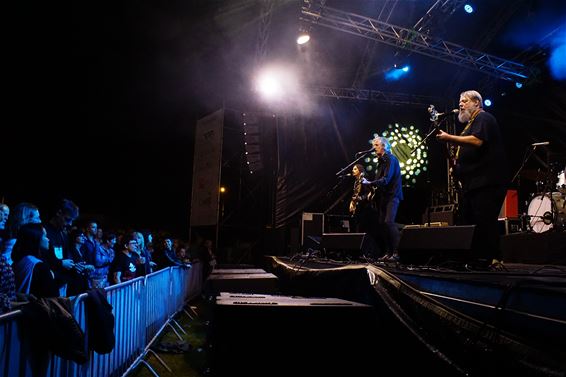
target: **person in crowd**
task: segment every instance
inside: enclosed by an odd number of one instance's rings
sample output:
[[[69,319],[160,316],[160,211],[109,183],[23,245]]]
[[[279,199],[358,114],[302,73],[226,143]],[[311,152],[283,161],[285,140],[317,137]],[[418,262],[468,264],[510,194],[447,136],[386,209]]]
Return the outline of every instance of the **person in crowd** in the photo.
[[[15,299],[15,278],[14,273],[3,252],[4,250],[5,227],[9,214],[9,208],[6,204],[2,203],[0,205],[0,251],[3,251],[0,255],[0,314],[10,311],[12,304],[11,304]]]
[[[94,266],[94,262],[87,253],[87,248],[84,247],[86,241],[86,237],[84,233],[81,229],[73,229],[70,234],[70,240],[72,244],[69,250],[69,257],[73,260],[74,264],[68,284],[67,295],[70,296],[74,296],[86,292],[90,287],[89,281],[90,275],[95,269]]]
[[[89,264],[94,265],[94,261],[97,253],[97,249],[98,249],[100,245],[97,239],[98,229],[98,223],[92,220],[87,222],[85,230],[83,234],[85,238],[80,250],[84,253],[84,260]]]
[[[402,183],[399,160],[391,152],[391,146],[388,140],[383,137],[375,137],[372,142],[373,147],[378,159],[374,179],[370,181],[366,177],[362,178],[362,184],[370,186],[375,191],[374,198],[374,206],[377,218],[377,229],[373,232],[378,235],[376,240],[380,245],[384,253],[379,260],[384,261],[395,261],[399,259],[397,249],[400,237],[398,227],[395,221],[400,201],[403,200]]]
[[[143,234],[136,231],[132,233],[132,237],[137,241],[138,246],[136,250],[136,254],[134,255],[137,273],[137,276],[143,276],[148,274],[152,272],[152,267],[156,264],[151,261],[150,256],[145,246],[145,240]]]
[[[209,276],[216,266],[217,264],[216,256],[213,249],[213,241],[207,238],[203,243],[203,249],[204,251],[203,255],[204,261],[203,259],[204,265],[204,274],[207,278]]]
[[[3,203],[0,203],[0,232],[3,232],[6,226],[6,225],[10,212],[9,206]]]
[[[190,260],[187,254],[187,248],[183,246],[180,246],[178,250],[176,252],[176,257],[181,261],[184,263],[189,263],[190,261]]]
[[[15,206],[8,219],[7,226],[6,239],[4,248],[5,250],[4,254],[9,264],[12,264],[16,257],[18,259],[22,256],[15,256],[16,249],[14,247],[20,226],[30,223],[41,223],[40,215],[38,207],[30,203],[23,202]]]
[[[458,120],[466,125],[460,135],[453,135],[440,130],[436,139],[457,146],[452,172],[454,178],[461,193],[461,199],[459,205],[459,223],[463,225],[476,225],[474,239],[474,254],[479,262],[488,266],[498,263],[500,258],[499,241],[498,215],[505,197],[508,180],[506,157],[501,134],[497,120],[494,116],[483,109],[483,102],[481,94],[473,89],[460,93]]]
[[[5,229],[7,220],[9,216],[9,206],[3,203],[0,203],[0,276],[0,314],[7,312],[11,309],[11,302],[15,300],[15,280],[14,273],[4,254],[4,239],[6,238]]]
[[[110,266],[115,256],[114,247],[117,239],[115,234],[109,232],[105,232],[102,237],[102,242],[97,250],[95,261],[95,269],[90,276],[90,284],[92,288],[104,288],[109,286],[108,277]]]
[[[127,235],[122,238],[123,242],[121,251],[116,253],[116,255],[110,267],[110,274],[113,284],[117,284],[134,279],[136,276],[136,268],[134,256],[138,247],[137,240],[131,235]]]
[[[37,297],[59,297],[59,290],[55,281],[53,272],[49,268],[48,264],[44,263],[40,258],[44,250],[48,250],[49,242],[45,229],[41,223],[27,223],[19,227],[16,243],[14,247],[14,268],[17,292],[28,294],[32,294]]]
[[[173,247],[173,241],[169,238],[164,238],[162,241],[161,246],[157,252],[158,253],[157,258],[157,264],[159,269],[161,269],[173,266],[187,266],[184,262],[178,258],[175,251]]]
[[[58,203],[54,213],[45,227],[51,245],[44,255],[44,260],[55,274],[55,278],[60,291],[60,295],[64,297],[67,295],[66,291],[68,282],[73,272],[74,263],[70,255],[69,249],[72,244],[69,240],[69,234],[74,222],[79,217],[79,208],[75,203],[68,199],[62,199]]]
[[[11,310],[12,303],[15,299],[15,276],[12,267],[8,264],[6,259],[4,255],[0,255],[0,314],[6,313]]]

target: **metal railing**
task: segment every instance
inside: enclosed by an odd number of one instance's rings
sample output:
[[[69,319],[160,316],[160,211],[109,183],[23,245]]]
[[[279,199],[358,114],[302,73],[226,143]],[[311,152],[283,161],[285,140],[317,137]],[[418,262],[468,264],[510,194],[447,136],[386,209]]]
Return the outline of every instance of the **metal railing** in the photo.
[[[120,376],[128,373],[140,363],[144,364],[154,373],[150,366],[143,359],[149,351],[149,347],[159,334],[173,319],[176,314],[183,309],[186,302],[200,294],[202,287],[202,267],[196,263],[191,269],[172,267],[123,283],[106,288],[108,301],[112,306],[115,319],[115,334],[116,342],[113,351],[107,354],[101,354],[89,349],[89,360],[84,364],[80,365],[50,354],[46,363],[38,362],[29,351],[30,345],[22,325],[22,313],[18,310],[0,316],[0,376],[42,376],[65,377]],[[85,293],[72,299],[73,314],[85,334],[85,349],[87,348],[89,332],[86,324]]]

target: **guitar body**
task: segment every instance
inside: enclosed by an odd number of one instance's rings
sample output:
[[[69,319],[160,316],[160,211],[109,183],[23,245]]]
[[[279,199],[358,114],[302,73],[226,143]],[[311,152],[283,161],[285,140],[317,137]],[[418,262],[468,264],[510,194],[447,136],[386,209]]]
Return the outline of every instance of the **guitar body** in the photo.
[[[349,211],[352,216],[356,215],[360,208],[371,204],[375,195],[375,188],[368,186],[364,186],[360,183],[355,186],[353,195],[349,205]],[[361,190],[365,190],[368,194],[361,194]]]

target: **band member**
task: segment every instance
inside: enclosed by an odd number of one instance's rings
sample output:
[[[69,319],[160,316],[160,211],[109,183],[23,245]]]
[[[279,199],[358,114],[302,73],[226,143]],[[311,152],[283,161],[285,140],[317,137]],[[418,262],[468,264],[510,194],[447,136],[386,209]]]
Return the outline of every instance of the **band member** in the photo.
[[[376,191],[374,197],[375,208],[377,215],[376,231],[379,236],[378,241],[381,245],[384,255],[378,260],[385,261],[393,261],[398,260],[397,248],[399,241],[399,231],[395,220],[399,204],[403,198],[402,185],[399,160],[391,153],[391,147],[389,141],[385,138],[381,137],[377,137],[371,142],[374,148],[374,152],[378,158],[377,166],[375,170],[375,178],[372,182],[362,177],[362,184],[372,186]]]
[[[349,206],[349,211],[352,217],[354,231],[367,233],[371,231],[371,202],[373,198],[373,192],[370,186],[361,184],[366,173],[362,164],[355,164],[352,169],[352,175],[355,179],[352,196]]]
[[[476,224],[474,240],[474,253],[477,258],[488,265],[494,262],[493,259],[500,259],[499,240],[498,215],[506,193],[507,176],[505,153],[498,124],[494,116],[483,110],[483,103],[481,95],[476,91],[471,90],[460,93],[458,120],[466,125],[460,135],[452,135],[441,130],[437,136],[438,140],[456,145],[456,159],[453,171],[454,178],[460,183],[462,197],[460,203],[460,223],[466,225]]]

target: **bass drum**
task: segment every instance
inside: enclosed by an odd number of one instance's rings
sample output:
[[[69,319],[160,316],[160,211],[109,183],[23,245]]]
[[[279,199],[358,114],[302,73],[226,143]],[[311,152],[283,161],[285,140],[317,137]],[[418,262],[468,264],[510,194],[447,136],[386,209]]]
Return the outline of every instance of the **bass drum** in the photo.
[[[552,195],[548,194],[537,194],[530,202],[528,208],[529,223],[532,230],[537,233],[545,232],[553,228],[563,229],[566,224],[566,220],[565,195],[560,192],[553,192]]]
[[[565,169],[560,172],[559,171],[558,177],[557,175],[558,181],[556,187],[557,190],[563,194],[566,194],[566,169]]]

